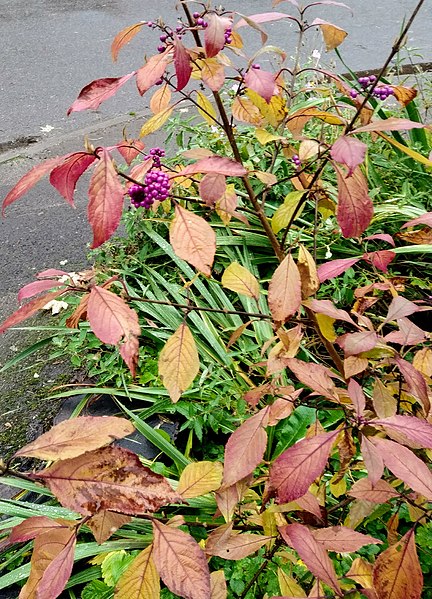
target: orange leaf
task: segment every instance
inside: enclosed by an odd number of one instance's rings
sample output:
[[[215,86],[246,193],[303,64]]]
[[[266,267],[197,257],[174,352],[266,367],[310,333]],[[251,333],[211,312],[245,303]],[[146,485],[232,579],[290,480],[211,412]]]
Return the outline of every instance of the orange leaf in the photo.
[[[41,479],[56,496],[63,506],[85,515],[93,515],[101,509],[116,511],[133,515],[143,514],[156,511],[161,507],[173,502],[181,502],[182,498],[174,492],[165,478],[142,465],[137,455],[120,447],[107,447],[86,453],[74,458],[59,461],[48,468],[31,475],[36,480]]]
[[[191,332],[185,323],[182,323],[175,333],[169,338],[159,356],[158,371],[164,385],[169,392],[172,402],[176,403],[179,399],[181,395],[191,384],[199,371],[199,358],[195,342]]]
[[[153,56],[149,58],[144,66],[137,71],[136,81],[139,93],[142,95],[156,83],[163,76],[170,61],[170,55],[171,49],[169,49],[164,52]]]
[[[213,571],[210,575],[211,589],[211,599],[227,599],[227,587],[226,582],[225,575],[223,570]]]
[[[160,595],[160,579],[152,556],[153,550],[153,545],[150,545],[139,554],[133,561],[118,581],[114,595],[115,599],[159,599]]]
[[[154,93],[150,101],[150,108],[153,114],[157,114],[167,109],[170,104],[172,94],[168,84],[164,84]]]
[[[190,535],[177,528],[172,528],[153,519],[154,543],[154,553],[153,557],[160,576],[170,591],[186,599],[211,599],[210,574],[206,558],[200,547]]]
[[[260,126],[263,122],[263,118],[258,107],[254,105],[250,99],[243,97],[236,96],[234,100],[231,108],[233,117],[237,120],[249,124]]]
[[[115,63],[118,57],[119,51],[134,38],[137,33],[138,33],[145,23],[146,22],[141,22],[127,27],[120,31],[115,37],[112,43],[111,48],[111,53],[112,59]]]
[[[87,309],[88,320],[93,331],[98,338],[104,343],[116,345],[122,340],[122,344],[120,348],[121,354],[128,366],[133,376],[135,375],[135,368],[138,357],[138,337],[141,331],[138,321],[138,316],[136,312],[128,306],[123,299],[108,290],[98,286],[94,286],[91,291]]]
[[[348,34],[342,29],[332,24],[322,20],[317,17],[312,23],[312,25],[317,25],[320,27],[326,46],[326,51],[328,52],[338,47],[344,40]]]
[[[112,160],[109,153],[106,149],[101,149],[98,154],[100,159],[93,172],[90,182],[89,190],[88,219],[93,231],[93,241],[91,247],[93,249],[98,247],[110,238],[117,228],[119,224],[123,209],[124,197],[123,187],[120,182]]]
[[[87,523],[92,532],[95,539],[98,544],[102,544],[107,540],[120,528],[125,524],[131,522],[131,517],[126,515],[120,514],[107,510],[101,510],[90,519]]]
[[[291,255],[288,255],[278,267],[274,273],[270,282],[268,293],[268,301],[272,316],[275,321],[284,323],[297,312],[301,303],[301,282],[299,270]]]
[[[214,231],[210,225],[201,217],[177,205],[175,206],[175,216],[170,228],[170,242],[177,256],[185,260],[194,266],[206,276],[210,276],[216,250],[216,236]]]
[[[268,423],[269,411],[269,407],[267,407],[248,419],[236,430],[232,434],[229,438],[225,447],[224,470],[223,486],[229,486],[239,481],[252,473],[255,468],[259,465],[263,458],[267,443],[267,434],[265,428]]]
[[[411,529],[399,542],[389,548],[378,556],[374,565],[373,572],[373,579],[374,587],[380,599],[420,599],[422,594],[423,584],[423,576],[416,551],[414,529]]]

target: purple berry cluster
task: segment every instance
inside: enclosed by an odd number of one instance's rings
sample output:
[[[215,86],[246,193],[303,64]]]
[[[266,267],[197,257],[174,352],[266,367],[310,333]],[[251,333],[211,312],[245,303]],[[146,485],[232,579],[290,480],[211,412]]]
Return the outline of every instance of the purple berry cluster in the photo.
[[[384,85],[376,86],[373,92],[373,96],[381,100],[386,100],[390,96],[394,94],[393,88]],[[358,78],[358,83],[363,90],[367,90],[368,87],[375,83],[377,79],[375,75],[371,75]],[[354,88],[350,90],[350,97],[354,99],[358,96],[360,92]]]
[[[208,22],[202,17],[200,13],[196,12],[193,13],[193,17],[195,20],[197,25],[203,28],[207,28],[208,26]]]
[[[152,206],[155,201],[164,201],[169,195],[170,185],[169,176],[162,171],[156,170],[152,170],[147,173],[143,185],[134,184],[129,187],[128,192],[132,203],[136,208],[141,207],[148,209]]]
[[[232,43],[232,28],[227,28],[224,33],[225,39],[225,45],[228,45]]]
[[[301,164],[301,160],[299,156],[296,153],[292,158],[292,162],[293,162],[296,168],[300,168]]]
[[[160,158],[165,156],[165,150],[161,148],[157,147],[156,147],[149,149],[149,155],[153,157],[153,163],[154,167],[159,168],[161,164]]]
[[[388,86],[380,86],[376,88],[375,87],[373,94],[375,97],[381,100],[385,100],[390,96],[394,95],[394,92],[392,88]]]

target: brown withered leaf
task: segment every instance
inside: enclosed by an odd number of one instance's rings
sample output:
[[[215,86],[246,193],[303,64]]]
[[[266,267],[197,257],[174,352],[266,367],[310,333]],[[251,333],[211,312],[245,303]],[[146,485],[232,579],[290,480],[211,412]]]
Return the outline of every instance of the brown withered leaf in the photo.
[[[129,420],[116,417],[97,417],[88,416],[75,418],[61,422],[29,444],[20,449],[14,456],[22,456],[33,457],[51,461],[76,457],[88,451],[92,451],[133,433],[135,428]]]
[[[414,100],[418,93],[416,89],[398,85],[390,86],[393,90],[395,98],[405,107],[413,100]]]
[[[282,262],[275,271],[270,282],[268,293],[268,301],[273,320],[283,323],[296,313],[300,307],[301,301],[301,282],[299,270],[291,255],[288,255]]]
[[[410,231],[403,232],[396,234],[396,237],[406,242],[414,244],[425,245],[432,244],[432,227],[424,227],[418,230]]]
[[[378,557],[373,568],[373,579],[374,587],[380,599],[420,599],[422,594],[423,586],[423,576],[417,554],[415,543],[414,529],[411,529],[400,541],[383,552]]]
[[[42,480],[55,495],[63,506],[87,516],[96,514],[99,510],[119,511],[126,514],[137,515],[156,511],[161,507],[173,502],[182,502],[182,498],[172,489],[165,478],[142,465],[137,455],[120,447],[107,447],[86,453],[74,458],[59,461],[48,468],[31,475],[35,480]]]
[[[233,531],[233,524],[231,523],[222,526],[211,532],[206,543],[206,554],[210,556],[216,556],[230,560],[239,560],[253,554],[260,548],[270,541],[272,537],[246,533],[240,533],[240,531]]]
[[[117,513],[107,510],[102,510],[88,520],[87,524],[91,530],[95,539],[98,544],[102,544],[107,540],[120,528],[125,524],[131,521],[131,517],[126,515]]]
[[[326,51],[328,52],[338,47],[344,40],[348,34],[347,32],[337,26],[322,20],[322,19],[317,18],[313,21],[312,25],[317,25],[320,27],[324,40],[326,47]]]
[[[152,557],[153,545],[150,545],[137,556],[129,566],[119,580],[114,595],[115,599],[159,599],[160,595],[160,581],[158,573]]]
[[[170,591],[186,599],[211,599],[210,574],[206,558],[200,547],[190,535],[177,528],[172,528],[153,519],[154,543],[154,553],[153,558],[160,576]]]
[[[227,587],[226,582],[225,575],[223,570],[213,571],[210,575],[211,589],[211,599],[227,599]]]
[[[314,295],[319,288],[320,284],[317,272],[317,268],[314,259],[307,249],[302,245],[300,245],[298,260],[297,265],[300,273],[302,294],[302,298],[306,299],[312,295]]]
[[[339,452],[339,457],[340,461],[339,470],[335,479],[333,482],[336,483],[340,481],[348,470],[350,465],[351,461],[355,455],[356,449],[352,436],[351,429],[345,429],[342,433],[342,435],[337,445]]]

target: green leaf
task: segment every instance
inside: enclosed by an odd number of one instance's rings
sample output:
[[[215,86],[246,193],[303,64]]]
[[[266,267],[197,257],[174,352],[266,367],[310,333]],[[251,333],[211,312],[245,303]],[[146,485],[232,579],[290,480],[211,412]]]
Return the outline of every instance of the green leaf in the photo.
[[[279,440],[276,446],[272,459],[273,460],[283,452],[287,448],[294,444],[295,442],[304,437],[307,429],[316,419],[316,412],[314,409],[304,406],[299,406],[293,411],[291,415],[278,426],[276,435]]]

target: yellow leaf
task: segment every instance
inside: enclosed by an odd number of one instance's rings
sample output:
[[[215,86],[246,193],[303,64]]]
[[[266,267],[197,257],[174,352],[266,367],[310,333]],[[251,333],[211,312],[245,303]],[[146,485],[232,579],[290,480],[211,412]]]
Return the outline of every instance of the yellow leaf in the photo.
[[[428,377],[432,377],[432,349],[428,348],[423,348],[417,352],[414,356],[413,361],[413,366],[423,374]]]
[[[238,121],[248,123],[246,124],[258,125],[258,126],[262,124],[262,118],[259,109],[252,103],[250,99],[242,97],[236,96],[233,102],[231,109],[233,117]]]
[[[271,186],[277,183],[277,177],[272,173],[265,172],[261,171],[255,171],[253,174],[263,183],[267,186]]]
[[[197,497],[204,495],[219,488],[221,484],[223,473],[223,465],[219,462],[202,461],[189,464],[183,471],[180,478],[177,492],[182,495],[185,499]]]
[[[229,45],[230,48],[233,48],[242,49],[244,44],[242,38],[239,33],[235,30],[234,29],[230,35],[232,41]]]
[[[338,47],[344,40],[348,34],[342,29],[332,24],[322,22],[319,26],[322,32],[327,52],[332,50]]]
[[[289,193],[285,198],[284,202],[276,211],[272,218],[271,223],[272,229],[275,234],[287,227],[299,203],[304,195],[304,192],[300,191],[295,191]],[[296,218],[300,217],[303,207],[297,212]]]
[[[281,96],[276,95],[271,98],[270,102],[265,104],[262,109],[262,114],[266,122],[272,127],[277,128],[284,120],[287,114],[287,108],[285,99]]]
[[[197,97],[198,111],[208,124],[212,126],[214,125],[217,117],[216,111],[211,103],[208,99],[202,92],[198,91],[197,93]]]
[[[418,162],[422,163],[429,167],[432,167],[432,161],[414,150],[400,143],[394,139],[380,132],[376,133],[385,140],[389,143],[403,152]]]
[[[195,342],[191,332],[185,323],[182,323],[175,333],[169,338],[159,356],[158,371],[164,385],[167,389],[173,402],[176,403],[179,399],[181,395],[191,384],[199,371],[199,358]]]
[[[294,578],[284,572],[282,568],[278,568],[278,573],[277,571],[279,585],[282,595],[299,598],[303,598],[307,597],[306,593],[294,579]]]
[[[298,260],[297,264],[300,272],[302,287],[302,297],[305,299],[316,293],[320,285],[315,262],[309,251],[302,245],[300,244]]]
[[[345,576],[353,580],[360,585],[363,589],[373,589],[372,572],[372,564],[371,564],[362,558],[358,557],[352,563],[349,571]]]
[[[260,144],[263,145],[274,141],[278,141],[284,139],[283,137],[276,135],[274,135],[270,133],[264,129],[259,128],[255,130],[255,135]]]
[[[247,269],[236,262],[234,262],[227,267],[222,276],[221,282],[224,287],[231,290],[249,297],[252,297],[258,300],[260,291],[258,282],[254,275]]]
[[[172,94],[168,84],[165,84],[158,89],[153,95],[150,101],[150,109],[154,114],[158,114],[168,108],[171,100]]]
[[[334,329],[334,325],[335,319],[332,318],[324,314],[319,314],[315,314],[318,325],[323,336],[329,341],[333,343],[338,336]]]
[[[141,129],[140,133],[140,137],[144,137],[160,129],[165,123],[169,118],[173,110],[173,106],[167,108],[161,112],[154,115],[145,123]]]
[[[337,482],[333,481],[337,480],[338,474],[335,474],[329,482],[330,492],[331,492],[333,496],[337,498],[346,493],[346,482],[344,478]]]

